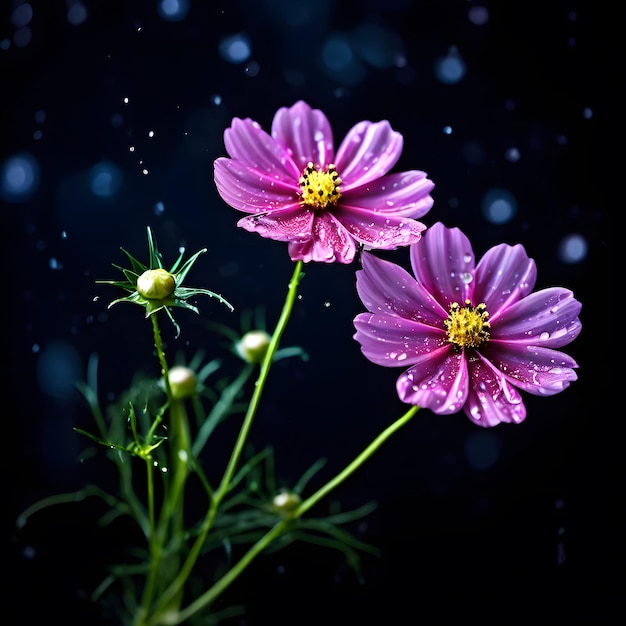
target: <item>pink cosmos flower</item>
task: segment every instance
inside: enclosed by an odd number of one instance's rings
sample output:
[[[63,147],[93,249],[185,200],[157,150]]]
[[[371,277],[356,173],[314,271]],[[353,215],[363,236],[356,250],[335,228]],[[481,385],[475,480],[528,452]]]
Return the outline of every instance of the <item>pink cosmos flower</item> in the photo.
[[[503,422],[520,423],[526,418],[526,410],[518,389],[537,395],[554,395],[578,378],[573,369],[579,367],[572,358],[557,349],[573,341],[582,329],[578,315],[582,306],[568,289],[554,287],[531,293],[536,281],[536,264],[527,255],[522,245],[498,245],[490,249],[477,264],[468,238],[460,230],[437,223],[428,229],[420,243],[410,248],[410,261],[416,280],[405,269],[367,253],[362,254],[363,269],[357,271],[357,291],[369,313],[360,313],[354,320],[356,341],[360,343],[363,354],[374,363],[390,367],[408,367],[397,380],[397,392],[403,402],[429,409],[438,414],[453,414],[461,409],[477,425],[488,427]]]
[[[434,186],[425,173],[417,170],[388,174],[400,157],[403,145],[402,135],[392,129],[388,121],[373,122],[363,121],[353,126],[335,153],[332,130],[325,113],[299,101],[289,108],[280,108],[274,116],[270,136],[252,119],[235,118],[224,134],[224,143],[230,158],[220,157],[214,163],[215,183],[221,196],[231,207],[252,215],[240,219],[238,226],[267,238],[289,242],[288,250],[292,260],[351,263],[358,244],[374,249],[393,249],[417,242],[426,226],[415,220],[430,211],[434,200],[429,194]]]

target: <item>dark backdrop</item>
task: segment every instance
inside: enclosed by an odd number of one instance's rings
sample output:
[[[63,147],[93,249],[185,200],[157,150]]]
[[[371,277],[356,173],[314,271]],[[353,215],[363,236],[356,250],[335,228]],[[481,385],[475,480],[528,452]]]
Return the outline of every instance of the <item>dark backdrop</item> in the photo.
[[[22,623],[54,618],[65,624],[99,624],[101,618],[85,598],[130,535],[97,528],[97,507],[88,502],[48,511],[18,532],[14,518],[39,497],[82,487],[90,480],[108,480],[107,467],[80,454],[87,445],[72,426],[88,427],[90,417],[79,395],[41,381],[42,359],[59,354],[65,367],[81,376],[90,354],[100,354],[102,395],[119,393],[137,369],[154,372],[151,335],[138,308],[123,304],[106,313],[106,303],[118,294],[94,282],[119,277],[111,263],[124,263],[120,245],[144,260],[149,225],[167,259],[206,247],[188,282],[224,294],[238,309],[233,315],[209,299],[200,299],[202,317],[179,313],[183,332],[178,340],[163,326],[171,351],[203,349],[211,355],[222,349],[201,320],[210,318],[238,327],[240,313],[263,303],[270,328],[276,320],[292,268],[285,245],[236,229],[237,213],[220,201],[212,180],[212,161],[224,153],[222,134],[233,116],[251,117],[269,129],[275,109],[303,99],[328,114],[338,142],[357,121],[387,119],[405,137],[404,151],[396,169],[424,169],[436,184],[433,208],[423,221],[461,227],[472,241],[477,257],[499,242],[522,243],[538,265],[538,287],[565,285],[582,301],[583,333],[566,350],[580,362],[579,381],[552,399],[525,396],[529,415],[522,425],[479,430],[461,414],[441,418],[423,411],[335,494],[346,509],[376,500],[378,507],[354,532],[382,550],[380,558],[365,557],[364,581],[358,582],[338,554],[302,545],[258,559],[224,599],[248,604],[246,624],[455,623],[462,618],[490,623],[614,623],[623,615],[623,536],[617,507],[623,503],[619,405],[619,375],[607,361],[607,341],[619,346],[620,305],[608,296],[607,217],[611,183],[608,172],[613,118],[609,109],[619,58],[605,27],[616,18],[593,2],[496,2],[381,0],[354,2],[265,0],[222,2],[2,1],[0,63],[2,75],[0,157],[3,167],[23,163],[2,199],[2,243],[5,281],[3,429],[5,612],[14,613]],[[352,338],[352,318],[362,309],[354,289],[354,266],[309,265],[283,345],[301,345],[311,359],[282,361],[274,368],[252,437],[256,446],[275,445],[278,476],[291,483],[318,457],[327,457],[326,477],[337,471],[403,410],[393,390],[397,372],[367,363]],[[516,200],[515,215],[500,224],[488,220],[482,209],[486,193],[503,188]],[[563,259],[563,241],[579,235],[583,253],[574,260]],[[239,61],[223,52],[232,37],[250,49]],[[459,75],[441,76],[439,61],[445,58]],[[104,177],[99,196],[91,185],[98,173]],[[401,250],[390,257],[405,264],[409,254]]]

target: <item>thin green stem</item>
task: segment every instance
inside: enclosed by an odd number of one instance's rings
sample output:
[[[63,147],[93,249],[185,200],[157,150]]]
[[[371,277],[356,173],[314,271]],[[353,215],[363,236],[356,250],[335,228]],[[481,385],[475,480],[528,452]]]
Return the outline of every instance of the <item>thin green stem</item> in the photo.
[[[279,522],[267,533],[252,546],[241,559],[210,588],[185,608],[179,612],[172,624],[180,624],[211,603],[240,575],[259,553],[260,553],[273,541],[282,535],[290,525],[290,520],[283,519]]]
[[[169,378],[169,369],[164,351],[156,314],[152,314],[150,317],[152,324],[155,345],[159,362],[161,367],[164,385],[168,402],[171,402],[172,396]]]
[[[161,556],[160,554],[161,550],[156,531],[155,517],[154,496],[153,469],[150,459],[146,457],[145,461],[147,476],[149,528],[150,566],[146,579],[146,584],[143,595],[142,607],[144,612],[148,610],[152,600],[156,581],[158,566]]]
[[[410,421],[420,408],[419,406],[412,406],[406,413],[395,421],[383,431],[342,471],[338,474],[311,496],[302,502],[294,512],[294,517],[299,517],[313,506],[344,481],[369,459],[391,436],[403,426]]]
[[[179,612],[172,624],[180,624],[197,612],[210,604],[241,574],[257,555],[263,551],[270,543],[282,535],[290,526],[293,521],[302,515],[344,481],[360,467],[396,432],[403,426],[409,422],[419,409],[419,406],[412,406],[409,410],[378,435],[349,465],[299,506],[288,519],[283,519],[253,545],[239,561],[210,588],[185,608]]]
[[[243,449],[256,414],[273,359],[281,337],[290,317],[296,297],[302,269],[303,261],[297,261],[288,289],[287,297],[260,369],[259,376],[255,385],[254,391],[234,448],[224,475],[215,495],[215,499],[219,502],[228,490],[233,475],[239,463]]]
[[[172,410],[173,401],[169,377],[169,371],[156,314],[152,314],[151,320],[157,357],[159,361],[167,398],[167,405],[170,410],[170,427],[173,431],[171,437],[174,442],[170,458],[172,478],[166,487],[158,523],[155,522],[153,471],[151,457],[146,458],[146,462],[148,474],[148,491],[150,526],[149,544],[150,548],[150,567],[148,573],[142,601],[142,614],[147,615],[150,610],[155,592],[157,579],[163,556],[163,547],[167,543],[169,526],[178,501],[183,490],[187,472],[187,464],[180,462],[184,455],[189,453],[189,435],[185,438],[186,415],[181,415],[179,411]],[[178,449],[181,445],[185,448],[182,452]]]
[[[239,432],[238,437],[220,485],[215,492],[200,532],[178,574],[169,586],[161,595],[154,616],[156,621],[147,621],[146,623],[158,623],[158,614],[183,587],[193,568],[216,516],[219,507],[228,490],[237,467],[259,405],[264,388],[280,339],[289,320],[295,301],[302,271],[302,261],[297,261],[288,288],[288,292],[284,305],[261,366],[259,376],[256,382],[253,394]],[[233,577],[235,577],[245,568],[246,562]],[[219,580],[217,585],[222,585]]]

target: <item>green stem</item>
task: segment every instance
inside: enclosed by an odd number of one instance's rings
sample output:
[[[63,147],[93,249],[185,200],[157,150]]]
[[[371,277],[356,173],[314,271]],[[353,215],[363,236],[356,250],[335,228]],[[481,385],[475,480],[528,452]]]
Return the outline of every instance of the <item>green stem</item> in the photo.
[[[232,478],[239,463],[242,452],[256,414],[273,359],[282,335],[290,317],[295,301],[302,271],[302,261],[297,261],[288,288],[288,292],[284,305],[261,366],[259,376],[255,385],[254,391],[221,483],[215,492],[200,532],[176,578],[161,595],[152,620],[147,620],[147,624],[157,624],[160,613],[183,587],[193,568],[206,538],[213,523],[222,500],[228,492]],[[235,573],[233,580],[243,569],[248,561]],[[221,580],[215,585],[222,585]],[[223,587],[228,586],[229,580]]]
[[[294,513],[294,517],[299,517],[339,485],[352,474],[361,466],[397,431],[403,426],[410,421],[420,408],[419,406],[412,406],[404,415],[399,418],[383,431],[343,470],[311,496],[301,503]]]
[[[260,369],[259,376],[255,385],[254,391],[226,470],[222,480],[215,494],[215,499],[218,503],[228,491],[231,480],[237,467],[257,410],[278,344],[290,317],[296,297],[298,285],[301,277],[302,261],[297,261],[289,286],[287,297]]]
[[[252,546],[244,556],[209,589],[177,614],[175,621],[169,622],[172,624],[180,624],[211,603],[240,575],[259,553],[260,553],[273,541],[282,535],[290,525],[290,520],[283,519],[278,523],[267,533]]]
[[[150,507],[150,566],[142,601],[142,614],[147,615],[152,604],[164,550],[168,537],[168,529],[174,532],[182,527],[182,512],[179,508],[188,470],[187,461],[190,446],[187,420],[185,410],[173,400],[169,378],[169,371],[156,314],[152,314],[151,319],[157,357],[159,361],[169,409],[171,434],[170,463],[171,480],[167,485],[157,525],[154,520],[154,491],[151,459],[147,458],[149,499]],[[173,515],[178,511],[177,527],[170,529]]]
[[[154,501],[154,494],[153,471],[151,460],[146,457],[145,461],[147,476],[148,506],[149,518],[149,534],[148,538],[150,550],[150,567],[146,579],[146,584],[143,595],[142,607],[144,612],[147,611],[151,603],[154,592],[158,566],[161,557],[160,552],[160,545],[158,541],[158,536],[156,532]]]
[[[170,408],[171,451],[170,470],[173,474],[171,489],[168,489],[168,500],[172,515],[176,516],[173,532],[178,533],[184,530],[183,508],[184,504],[184,488],[189,472],[189,460],[191,441],[186,409],[182,400],[174,399]]]
[[[255,557],[260,553],[273,541],[280,536],[290,527],[292,520],[296,519],[327,495],[344,481],[360,467],[396,432],[403,426],[409,422],[419,409],[419,406],[412,406],[409,410],[378,435],[349,465],[299,506],[288,519],[283,519],[253,545],[239,561],[210,588],[185,608],[179,612],[172,624],[180,624],[197,612],[211,603],[241,574]]]
[[[172,396],[169,378],[169,369],[164,351],[156,314],[152,314],[150,317],[152,324],[155,345],[158,359],[161,366],[162,374],[168,403],[172,401]]]

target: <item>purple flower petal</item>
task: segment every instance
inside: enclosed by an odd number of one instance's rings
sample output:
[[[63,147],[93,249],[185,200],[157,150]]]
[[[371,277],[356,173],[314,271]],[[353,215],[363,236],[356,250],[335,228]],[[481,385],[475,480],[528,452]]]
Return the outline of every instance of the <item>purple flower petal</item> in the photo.
[[[262,129],[258,123],[248,119],[233,118],[231,127],[224,131],[224,141],[225,147],[231,159],[238,161],[268,175],[272,180],[282,180],[295,186],[302,170],[292,159],[283,146]]]
[[[295,163],[298,169],[296,180],[310,161],[317,167],[324,167],[334,162],[334,146],[332,130],[329,121],[323,112],[312,108],[303,101],[299,101],[289,108],[280,108],[275,115],[272,125],[272,137],[285,148]]]
[[[354,337],[361,345],[361,351],[371,362],[388,367],[404,367],[431,359],[432,353],[443,346],[449,349],[445,333],[419,322],[389,315],[378,315],[370,313],[361,313],[353,320],[356,331]]]
[[[467,398],[469,379],[467,364],[461,353],[454,353],[448,345],[432,352],[418,364],[414,365],[400,375],[397,381],[396,388],[401,401],[432,410],[435,414],[450,414],[458,412],[463,406]]]
[[[312,226],[311,238],[304,242],[297,242],[291,241],[288,247],[290,258],[294,261],[298,260],[330,263],[335,262],[347,264],[353,261],[356,251],[356,247],[353,239],[348,232],[336,218],[329,212],[316,213]]]
[[[335,211],[336,217],[357,241],[373,248],[390,250],[416,243],[421,239],[421,233],[427,228],[422,223],[408,218],[384,215],[356,209],[347,210],[343,207],[338,207]]]
[[[496,340],[521,343],[521,344],[557,348],[569,343],[577,337],[581,330],[582,326],[578,317],[582,304],[575,300],[571,291],[563,288],[555,287],[542,290],[529,295],[503,311],[491,333],[492,340]]]
[[[536,281],[536,266],[534,261],[527,256],[524,248],[520,244],[513,246],[500,244],[487,251],[476,267],[476,287],[474,291],[475,304],[485,302],[492,324],[510,305],[531,293]]]
[[[474,254],[468,238],[457,228],[446,228],[440,223],[436,223],[428,229],[428,238],[424,237],[419,244],[410,248],[410,256],[412,268],[418,281],[447,311],[451,303],[456,302],[462,303],[467,299],[471,300],[474,289]]]
[[[360,187],[344,192],[341,204],[345,209],[359,208],[378,213],[415,218],[419,218],[426,214],[433,205],[433,198],[429,195],[434,187],[434,183],[426,177],[426,173],[416,170],[391,174]]]
[[[234,208],[247,213],[252,213],[277,209],[290,210],[301,205],[295,186],[281,180],[270,179],[252,168],[237,161],[225,158],[218,158],[214,165],[214,178],[217,189],[224,201]]]
[[[363,253],[361,257],[363,269],[356,272],[356,284],[358,295],[369,312],[380,313],[399,316],[408,320],[418,321],[434,328],[432,332],[445,334],[443,321],[447,316],[447,312],[415,280],[405,269],[393,263],[380,259],[371,253]]]
[[[280,241],[295,241],[302,242],[310,240],[313,228],[314,216],[313,211],[304,211],[298,206],[291,209],[283,209],[257,214],[240,219],[237,225],[250,232],[255,232],[264,237]]]
[[[570,383],[576,380],[577,376],[573,369],[578,366],[575,360],[562,352],[546,348],[499,342],[489,342],[481,352],[504,376],[516,386],[533,394],[551,396],[568,387]]]
[[[342,194],[385,175],[397,162],[403,149],[403,139],[401,134],[393,130],[387,120],[376,123],[366,121],[360,122],[350,130],[338,148],[335,163],[336,169],[343,181]]]
[[[465,414],[476,424],[482,427],[492,427],[502,423],[521,423],[526,418],[526,409],[521,397],[515,388],[508,383],[506,379],[487,362],[477,359],[471,364],[471,376],[472,380],[464,410]]]

